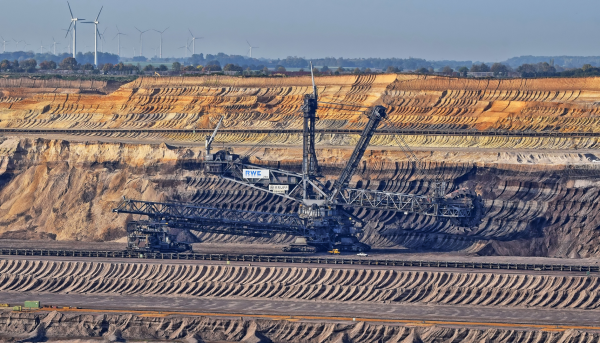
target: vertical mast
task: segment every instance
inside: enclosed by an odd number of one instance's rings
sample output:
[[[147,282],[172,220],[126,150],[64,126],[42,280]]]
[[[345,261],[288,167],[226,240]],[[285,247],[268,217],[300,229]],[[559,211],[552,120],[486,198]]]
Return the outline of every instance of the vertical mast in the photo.
[[[304,114],[303,133],[303,162],[302,166],[303,180],[303,195],[304,199],[308,199],[308,180],[318,174],[318,167],[315,148],[315,132],[316,112],[318,105],[318,98],[317,89],[314,80],[314,75],[312,69],[312,62],[310,63],[313,93],[304,96],[304,102],[302,108]]]

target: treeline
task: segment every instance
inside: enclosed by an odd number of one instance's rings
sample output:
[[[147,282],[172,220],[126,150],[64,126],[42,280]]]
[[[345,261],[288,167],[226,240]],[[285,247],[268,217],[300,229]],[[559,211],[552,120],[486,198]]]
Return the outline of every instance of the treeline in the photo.
[[[58,64],[68,57],[72,57],[72,54],[67,53],[63,53],[55,55],[51,53],[43,53],[43,54],[31,52],[18,51],[16,52],[10,52],[0,53],[0,60],[16,61],[20,62],[21,61],[34,59],[39,64],[44,61],[51,61]],[[98,63],[101,64],[110,63],[114,64],[119,63],[119,55],[114,54],[98,52]],[[79,64],[85,65],[85,64],[94,64],[94,52],[88,52],[84,53],[78,52],[76,59]]]
[[[600,56],[529,56],[520,56],[511,58],[503,62],[502,63],[515,68],[525,64],[534,65],[545,62],[553,61],[553,64],[565,68],[574,69],[581,68],[586,64],[597,67],[600,67]]]

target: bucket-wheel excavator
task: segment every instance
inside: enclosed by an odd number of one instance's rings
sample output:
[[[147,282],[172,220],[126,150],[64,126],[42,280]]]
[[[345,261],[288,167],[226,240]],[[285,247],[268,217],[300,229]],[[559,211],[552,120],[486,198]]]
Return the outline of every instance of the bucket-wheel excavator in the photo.
[[[471,191],[462,189],[446,194],[446,182],[441,181],[431,182],[432,194],[421,195],[348,188],[349,184],[379,124],[388,118],[384,106],[375,106],[367,110],[369,119],[350,158],[333,185],[324,183],[317,160],[315,145],[315,128],[319,104],[317,88],[312,76],[313,92],[304,96],[301,110],[303,114],[303,156],[301,173],[249,164],[247,156],[234,155],[230,150],[221,150],[215,153],[210,152],[211,144],[222,121],[222,117],[214,133],[206,139],[205,172],[256,189],[289,199],[299,203],[298,212],[285,214],[221,208],[178,203],[161,203],[124,199],[113,212],[146,215],[151,221],[128,223],[129,249],[139,251],[179,251],[187,249],[187,245],[173,241],[165,242],[169,235],[161,234],[171,228],[236,235],[255,236],[270,236],[286,232],[297,237],[293,243],[283,249],[287,252],[312,252],[336,249],[343,251],[364,252],[370,250],[370,246],[359,241],[363,223],[346,209],[359,208],[421,214],[441,218],[450,218],[457,225],[471,227],[477,225],[481,218],[481,200]],[[399,136],[395,136],[397,141],[408,156],[417,172],[423,176],[421,162]]]

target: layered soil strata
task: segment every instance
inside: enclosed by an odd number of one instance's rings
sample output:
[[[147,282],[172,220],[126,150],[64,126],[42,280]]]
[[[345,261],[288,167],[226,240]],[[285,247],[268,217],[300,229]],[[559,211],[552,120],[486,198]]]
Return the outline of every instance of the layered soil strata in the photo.
[[[180,297],[265,299],[396,304],[461,305],[494,307],[596,310],[589,315],[595,315],[600,306],[600,282],[598,277],[488,273],[405,271],[390,269],[352,269],[308,267],[270,267],[199,265],[91,262],[34,261],[30,260],[1,260],[0,265],[0,292],[56,293],[65,294]]]
[[[8,238],[55,238],[61,240],[105,241],[123,237],[125,223],[133,217],[111,213],[122,197],[152,201],[180,201],[242,209],[283,212],[295,212],[298,205],[288,200],[203,174],[202,149],[159,145],[87,142],[83,143],[55,140],[8,138],[0,143],[0,231]],[[376,247],[398,246],[436,251],[460,251],[465,253],[567,257],[600,257],[597,202],[599,182],[597,158],[595,154],[494,152],[480,153],[453,151],[422,151],[417,153],[424,160],[426,179],[440,178],[449,182],[450,191],[466,186],[481,195],[485,206],[485,215],[479,227],[467,229],[455,226],[451,222],[418,215],[359,209],[348,209],[367,223],[362,240]],[[351,183],[353,187],[422,194],[429,191],[430,182],[419,176],[401,151],[383,150],[369,150]],[[267,148],[259,151],[251,162],[294,170],[300,170],[301,150]],[[328,185],[338,175],[351,149],[319,149],[318,154]],[[196,233],[203,241],[286,243],[292,238],[281,234],[270,239],[238,237]]]
[[[43,92],[25,83],[19,88],[16,82],[0,84],[0,128],[49,129],[211,129],[221,116],[225,116],[224,127],[248,132],[220,138],[224,142],[255,142],[265,139],[264,135],[253,134],[253,130],[302,129],[300,107],[303,95],[311,92],[311,82],[309,77],[287,78],[246,78],[215,76],[194,78],[140,78],[107,95],[62,91],[58,81],[45,81],[56,83],[56,89]],[[374,75],[317,77],[317,81],[321,103],[317,130],[361,130],[368,119],[361,112],[371,105],[380,104],[388,107],[389,121],[381,125],[381,130],[396,128],[419,130],[474,130],[548,132],[599,132],[596,103],[600,98],[600,83],[598,78],[483,80],[463,79],[429,76],[384,74]],[[524,147],[539,148],[595,148],[598,143],[596,138],[579,140],[559,139],[555,140],[513,138],[474,138],[464,137],[425,139],[418,137],[410,144],[430,146]],[[352,144],[356,137],[347,138],[336,135],[324,135],[318,138],[321,144]],[[297,144],[298,137],[283,134],[272,138],[275,143]],[[395,145],[393,137],[384,135],[376,138],[372,145]],[[174,137],[183,141],[199,140],[195,134]],[[90,89],[110,89],[110,85],[85,85]],[[21,97],[17,94],[35,92],[35,97]]]
[[[600,336],[597,332],[580,330],[518,330],[507,328],[496,329],[484,328],[460,328],[448,326],[409,326],[359,322],[355,323],[322,323],[307,321],[268,320],[247,318],[231,319],[175,316],[154,318],[124,314],[74,314],[54,312],[20,313],[1,312],[0,317],[0,338],[34,341],[96,338],[102,338],[107,341],[140,340],[194,342],[242,342],[251,343],[272,342],[311,343],[315,342],[348,343],[359,342],[364,343],[393,342],[404,343],[421,342],[425,343],[442,342],[454,343],[463,342],[526,342],[530,343],[545,342],[573,342],[590,343],[600,341]]]

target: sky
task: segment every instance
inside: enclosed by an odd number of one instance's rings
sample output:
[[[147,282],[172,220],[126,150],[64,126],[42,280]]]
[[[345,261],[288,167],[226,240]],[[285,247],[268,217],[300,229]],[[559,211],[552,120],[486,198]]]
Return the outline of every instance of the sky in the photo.
[[[600,1],[596,0],[303,0],[217,0],[209,1],[187,0],[70,0],[71,7],[76,17],[94,20],[102,5],[99,30],[105,33],[104,52],[117,52],[116,25],[125,35],[121,40],[121,56],[132,57],[134,48],[139,55],[140,37],[138,30],[167,30],[163,36],[163,57],[183,57],[186,43],[191,37],[189,30],[202,39],[196,40],[195,53],[248,55],[248,41],[254,46],[253,57],[276,58],[295,56],[308,58],[329,57],[355,58],[359,57],[404,58],[412,57],[433,60],[503,61],[511,57],[525,55],[560,56],[600,56],[600,43],[593,38],[600,29]],[[13,39],[27,42],[26,50],[40,51],[40,44],[46,50],[52,48],[53,37],[57,43],[57,52],[65,52],[69,43],[64,30],[69,27],[70,15],[66,0],[19,0],[2,2],[0,9],[0,36],[7,40],[6,51],[14,51],[16,47]],[[79,23],[77,27],[77,51],[93,51],[94,25]],[[143,35],[144,55],[150,57],[158,55],[159,33],[149,31]],[[20,43],[18,50],[23,50],[24,43]]]

